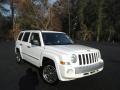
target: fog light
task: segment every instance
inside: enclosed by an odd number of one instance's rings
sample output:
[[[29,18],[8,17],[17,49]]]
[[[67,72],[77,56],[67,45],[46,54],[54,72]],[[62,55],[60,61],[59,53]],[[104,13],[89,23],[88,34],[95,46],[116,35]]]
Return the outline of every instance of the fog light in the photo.
[[[73,72],[73,70],[72,69],[68,69],[67,72],[67,74],[72,74]]]

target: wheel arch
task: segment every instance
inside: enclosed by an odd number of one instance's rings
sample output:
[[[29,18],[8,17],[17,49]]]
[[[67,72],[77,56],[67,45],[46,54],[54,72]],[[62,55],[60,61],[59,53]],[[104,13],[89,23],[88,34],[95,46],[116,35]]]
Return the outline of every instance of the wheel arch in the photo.
[[[43,63],[48,61],[49,62],[50,61],[51,63],[52,61],[55,66],[57,74],[59,80],[61,80],[61,76],[59,68],[58,62],[57,58],[58,60],[57,56],[56,58],[52,58],[44,56],[42,60],[42,66],[45,64]]]
[[[20,50],[21,49],[17,48],[15,50],[16,54],[18,52],[20,52]]]
[[[52,62],[55,66],[55,61],[54,60],[47,57],[43,57],[42,64],[42,66],[48,62]]]
[[[21,54],[21,48],[17,47],[15,49],[15,53],[16,55],[18,51],[19,52],[23,60],[22,52]]]

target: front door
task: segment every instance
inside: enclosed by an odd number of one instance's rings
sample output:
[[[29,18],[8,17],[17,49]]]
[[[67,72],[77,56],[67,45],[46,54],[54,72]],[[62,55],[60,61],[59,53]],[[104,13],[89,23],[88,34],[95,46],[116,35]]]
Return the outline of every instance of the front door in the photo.
[[[41,46],[40,37],[39,33],[32,33],[30,37],[29,43],[31,44],[27,46],[28,50],[27,48],[27,52],[29,56],[29,61],[33,64],[37,66],[40,66],[41,54],[43,50],[42,51],[43,48]]]

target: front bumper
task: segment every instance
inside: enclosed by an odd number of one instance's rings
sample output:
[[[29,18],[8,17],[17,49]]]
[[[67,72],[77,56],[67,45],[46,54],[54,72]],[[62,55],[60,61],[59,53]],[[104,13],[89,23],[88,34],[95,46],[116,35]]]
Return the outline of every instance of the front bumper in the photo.
[[[66,65],[67,66],[61,65],[60,66],[61,80],[62,81],[66,81],[73,80],[77,78],[82,78],[83,77],[92,75],[97,73],[103,70],[104,64],[103,60],[100,60],[99,62],[91,64],[85,65],[74,66],[70,66]]]

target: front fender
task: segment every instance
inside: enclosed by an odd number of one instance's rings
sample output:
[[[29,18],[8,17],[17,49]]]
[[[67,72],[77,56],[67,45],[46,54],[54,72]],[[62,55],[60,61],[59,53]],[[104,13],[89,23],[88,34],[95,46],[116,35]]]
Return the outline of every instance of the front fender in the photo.
[[[43,58],[45,57],[50,59],[53,60],[54,63],[57,64],[58,64],[60,59],[58,55],[56,54],[54,54],[50,52],[48,53],[49,52],[45,52],[41,54],[43,55],[42,56],[40,64],[42,64],[39,66],[42,66]]]
[[[59,63],[60,65],[60,56],[57,54],[51,52],[47,53],[49,52],[44,52],[42,55],[41,65],[42,67],[43,58],[45,57],[50,59],[53,60],[54,64],[55,64],[56,70],[58,77],[59,80],[61,80],[61,75],[59,67],[60,69],[59,65],[60,67]]]

